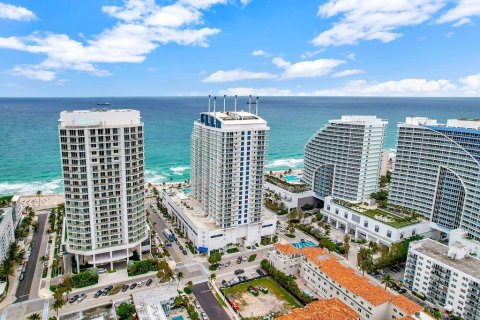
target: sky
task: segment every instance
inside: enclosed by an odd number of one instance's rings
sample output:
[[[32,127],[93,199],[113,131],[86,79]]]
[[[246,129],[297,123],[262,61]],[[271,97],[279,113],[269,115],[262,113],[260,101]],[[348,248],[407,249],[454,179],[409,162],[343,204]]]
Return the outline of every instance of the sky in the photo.
[[[111,96],[189,96],[212,95],[311,96],[444,96],[480,97],[480,0],[201,0],[84,0],[80,1],[50,0],[0,0],[0,97]]]

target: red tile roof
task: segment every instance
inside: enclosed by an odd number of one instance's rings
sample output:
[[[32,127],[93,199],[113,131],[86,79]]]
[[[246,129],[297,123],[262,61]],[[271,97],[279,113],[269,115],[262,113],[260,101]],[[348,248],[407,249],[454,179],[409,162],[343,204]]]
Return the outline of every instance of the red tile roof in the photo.
[[[290,313],[276,318],[276,320],[357,320],[361,317],[353,310],[343,302],[336,298],[332,298],[330,299],[323,299],[313,302],[309,304],[304,308],[300,309],[295,309]]]

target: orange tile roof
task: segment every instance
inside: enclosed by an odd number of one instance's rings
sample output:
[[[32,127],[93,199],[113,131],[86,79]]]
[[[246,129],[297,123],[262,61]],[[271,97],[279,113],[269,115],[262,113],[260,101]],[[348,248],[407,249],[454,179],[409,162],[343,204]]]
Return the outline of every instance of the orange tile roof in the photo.
[[[338,259],[327,253],[323,249],[310,247],[301,249],[301,252],[312,262],[316,265],[327,275],[349,291],[371,303],[374,307],[390,301],[394,298],[394,295],[389,291],[378,285],[371,283],[368,278],[357,273],[352,268],[342,265],[338,260]]]
[[[393,299],[391,300],[392,304],[409,314],[413,314],[417,312],[419,312],[423,310],[423,308],[419,305],[406,297],[402,295],[398,295]]]
[[[300,252],[301,251],[290,244],[285,244],[275,243],[274,246],[276,249],[283,253],[287,255],[292,255]]]
[[[276,318],[276,320],[333,320],[331,319],[340,320],[356,320],[360,319],[359,315],[353,310],[340,300],[336,298],[330,299],[323,299],[313,302],[309,304],[304,308],[300,309],[295,309],[290,313]]]

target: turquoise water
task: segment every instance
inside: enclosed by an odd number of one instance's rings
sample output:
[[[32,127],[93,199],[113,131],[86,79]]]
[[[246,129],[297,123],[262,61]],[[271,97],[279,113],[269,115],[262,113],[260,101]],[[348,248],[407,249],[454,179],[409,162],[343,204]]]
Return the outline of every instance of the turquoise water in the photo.
[[[297,176],[293,175],[287,175],[283,177],[286,182],[297,182],[301,179]]]
[[[318,245],[317,245],[311,241],[306,241],[304,242],[300,242],[292,243],[293,246],[300,249],[302,248],[311,247],[318,247]]]
[[[193,121],[198,118],[199,112],[207,110],[207,99],[196,97],[153,97],[123,98],[100,97],[96,98],[0,98],[0,194],[23,193],[35,193],[38,189],[45,193],[62,191],[59,155],[57,126],[60,111],[66,110],[95,108],[98,102],[109,101],[112,108],[134,108],[140,110],[145,126],[146,179],[151,182],[174,181],[183,181],[189,178],[189,151],[190,137]],[[267,170],[285,170],[289,168],[301,168],[303,164],[303,149],[307,140],[329,120],[350,114],[376,115],[389,120],[385,145],[389,149],[395,149],[396,123],[404,120],[408,115],[427,116],[443,121],[449,118],[468,117],[479,117],[480,105],[480,98],[459,99],[449,98],[368,98],[346,97],[261,97],[259,107],[260,115],[267,120],[271,129],[269,133],[269,149]],[[246,97],[238,101],[239,109],[246,109]],[[230,100],[226,106],[233,105]]]
[[[184,320],[183,316],[176,316],[171,319],[173,320]]]
[[[191,188],[184,188],[183,191],[185,193],[191,193]]]

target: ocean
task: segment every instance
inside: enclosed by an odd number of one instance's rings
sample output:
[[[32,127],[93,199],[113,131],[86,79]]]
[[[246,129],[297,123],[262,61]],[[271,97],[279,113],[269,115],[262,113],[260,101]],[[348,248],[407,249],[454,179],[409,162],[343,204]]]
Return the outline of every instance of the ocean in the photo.
[[[108,101],[112,108],[131,108],[140,110],[145,126],[146,181],[157,183],[164,181],[182,181],[188,179],[190,158],[189,151],[190,137],[193,121],[199,117],[199,113],[207,110],[208,98],[204,97],[93,97],[91,98],[0,98],[0,194],[30,194],[40,190],[44,193],[55,193],[62,192],[57,128],[59,113],[64,110],[97,108],[96,104]],[[301,168],[303,164],[303,148],[308,139],[331,119],[338,118],[342,115],[376,115],[389,121],[385,145],[385,149],[395,149],[396,141],[396,123],[404,121],[406,116],[425,116],[437,119],[442,122],[450,118],[480,118],[480,98],[390,98],[344,97],[260,97],[259,115],[267,120],[271,129],[269,133],[269,149],[267,170],[282,170],[290,168]],[[238,110],[248,110],[247,98],[238,98]],[[227,98],[227,110],[233,110],[233,98]],[[223,99],[219,99],[219,105],[223,109]]]

